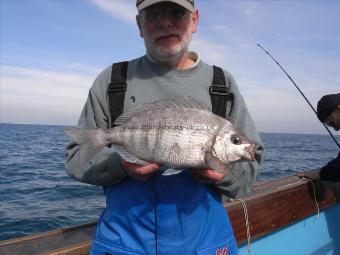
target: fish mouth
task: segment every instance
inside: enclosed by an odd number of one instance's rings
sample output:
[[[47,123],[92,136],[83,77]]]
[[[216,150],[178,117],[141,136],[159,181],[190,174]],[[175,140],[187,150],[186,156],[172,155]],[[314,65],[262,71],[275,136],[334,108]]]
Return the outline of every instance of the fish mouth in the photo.
[[[250,145],[245,148],[248,153],[248,156],[250,157],[246,157],[250,160],[255,160],[255,153],[258,147],[258,145],[254,144],[252,144]]]

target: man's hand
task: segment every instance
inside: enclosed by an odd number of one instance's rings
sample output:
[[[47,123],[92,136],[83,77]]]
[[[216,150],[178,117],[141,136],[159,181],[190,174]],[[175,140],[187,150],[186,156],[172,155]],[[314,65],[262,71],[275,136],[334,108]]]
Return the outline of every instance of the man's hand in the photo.
[[[145,181],[146,180],[156,172],[160,167],[160,165],[155,163],[148,164],[143,166],[141,165],[135,164],[122,159],[121,162],[121,164],[123,168],[127,173],[128,175],[134,179],[141,181]]]
[[[198,180],[198,181],[203,183],[212,184],[222,180],[227,174],[228,173],[221,173],[216,171],[212,169],[191,169],[189,170],[193,177]]]
[[[313,172],[299,173],[298,176],[303,178],[307,178],[318,181],[322,180],[320,178],[320,173],[319,171],[315,171]]]

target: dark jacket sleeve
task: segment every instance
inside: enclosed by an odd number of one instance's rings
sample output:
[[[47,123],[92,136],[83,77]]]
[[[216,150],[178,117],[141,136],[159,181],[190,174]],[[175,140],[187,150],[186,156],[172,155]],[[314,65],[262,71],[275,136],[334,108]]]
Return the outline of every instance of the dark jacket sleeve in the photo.
[[[340,181],[340,151],[337,157],[337,158],[331,161],[326,165],[322,167],[320,173],[320,177],[322,180],[329,181],[337,182]]]

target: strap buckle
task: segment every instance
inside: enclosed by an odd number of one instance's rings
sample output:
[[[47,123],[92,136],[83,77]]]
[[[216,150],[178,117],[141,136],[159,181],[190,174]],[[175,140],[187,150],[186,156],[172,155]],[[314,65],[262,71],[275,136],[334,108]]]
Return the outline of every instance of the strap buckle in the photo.
[[[229,88],[224,85],[216,85],[212,84],[209,89],[209,93],[212,95],[227,96],[229,95]]]
[[[127,89],[127,84],[124,82],[118,82],[116,83],[110,83],[108,86],[108,93],[116,93],[125,92]]]

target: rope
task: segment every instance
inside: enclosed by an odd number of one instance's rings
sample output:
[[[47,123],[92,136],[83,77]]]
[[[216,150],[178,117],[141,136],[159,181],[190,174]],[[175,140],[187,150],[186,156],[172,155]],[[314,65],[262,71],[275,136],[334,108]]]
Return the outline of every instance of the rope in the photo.
[[[250,255],[250,246],[251,238],[250,231],[250,227],[247,208],[245,201],[242,199],[236,199],[228,198],[228,200],[232,202],[233,201],[239,201],[241,204],[243,208],[245,221],[246,226],[247,238],[247,243],[248,255]]]
[[[319,217],[320,213],[320,211],[318,203],[316,197],[316,190],[315,186],[314,181],[304,177],[299,177],[300,179],[299,181],[294,183],[279,187],[280,188],[291,185],[298,183],[304,180],[308,180],[311,182],[313,189],[314,202],[315,202],[317,210],[317,217]]]
[[[311,182],[312,184],[313,190],[314,200],[316,204],[317,210],[317,218],[319,218],[320,212],[319,206],[316,198],[316,191],[315,186],[313,181]]]

